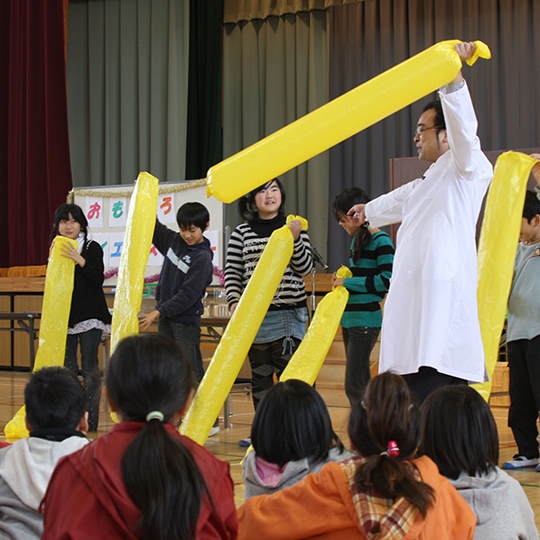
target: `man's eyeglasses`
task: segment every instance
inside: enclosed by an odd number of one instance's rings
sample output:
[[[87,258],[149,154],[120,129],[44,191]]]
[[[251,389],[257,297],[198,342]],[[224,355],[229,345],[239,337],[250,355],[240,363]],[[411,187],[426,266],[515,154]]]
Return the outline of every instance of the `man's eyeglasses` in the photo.
[[[414,132],[414,137],[419,136],[421,136],[424,131],[435,129],[443,129],[442,126],[428,126],[430,127],[424,126],[417,126],[417,127]]]

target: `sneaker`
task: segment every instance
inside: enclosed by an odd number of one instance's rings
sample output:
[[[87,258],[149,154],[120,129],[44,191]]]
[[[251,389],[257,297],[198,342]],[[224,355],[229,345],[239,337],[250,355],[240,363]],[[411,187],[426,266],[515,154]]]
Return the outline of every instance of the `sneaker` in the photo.
[[[502,464],[502,469],[506,469],[508,470],[525,468],[530,467],[536,467],[538,464],[538,458],[528,458],[524,456],[519,455],[515,455],[512,460],[506,462]],[[540,469],[537,468],[538,472],[540,472]]]
[[[238,440],[238,445],[242,447],[247,447],[251,446],[251,439],[252,438],[248,437],[239,441]]]
[[[220,432],[220,426],[218,425],[212,427],[209,433],[209,437],[211,437],[215,435]]]

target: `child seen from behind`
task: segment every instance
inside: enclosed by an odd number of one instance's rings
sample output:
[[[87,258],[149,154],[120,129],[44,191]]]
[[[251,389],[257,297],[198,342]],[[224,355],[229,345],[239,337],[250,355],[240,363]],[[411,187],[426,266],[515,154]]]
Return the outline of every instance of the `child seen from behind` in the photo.
[[[39,511],[40,504],[45,494],[49,481],[57,463],[62,457],[80,449],[90,442],[85,435],[88,429],[88,402],[86,392],[76,376],[66,368],[57,366],[43,368],[32,374],[24,390],[25,400],[26,424],[31,436],[19,440],[0,451],[0,538],[4,539],[23,540],[40,539],[43,532],[43,517]]]
[[[468,386],[444,386],[430,394],[422,406],[422,438],[421,451],[435,461],[441,474],[447,477],[475,513],[477,522],[474,540],[532,540],[539,539],[532,508],[519,482],[497,467],[499,456],[499,443],[496,425],[489,406],[476,390]]]
[[[242,477],[245,485],[245,499],[258,495],[269,494],[291,486],[303,479],[308,474],[318,471],[328,461],[340,461],[352,456],[345,451],[341,442],[333,431],[327,407],[322,398],[312,386],[300,380],[291,379],[275,384],[264,396],[256,411],[252,427],[251,438],[254,451],[247,454],[242,463],[243,473]]]
[[[348,431],[352,447],[359,455],[339,463],[328,463],[317,473],[308,475],[300,482],[275,494],[256,497],[247,500],[239,509],[239,538],[263,540],[327,539],[338,540],[366,539],[419,540],[472,540],[476,519],[469,507],[447,480],[439,474],[437,467],[429,457],[415,458],[420,439],[420,416],[405,382],[399,375],[387,372],[372,379],[368,385],[363,399],[352,406]]]
[[[108,401],[120,420],[107,434],[89,444],[84,451],[71,454],[59,463],[54,473],[44,500],[44,540],[67,538],[134,539],[232,539],[236,538],[237,520],[228,463],[221,462],[201,446],[178,433],[177,426],[189,406],[196,382],[191,363],[174,341],[160,335],[144,335],[125,338],[120,342],[110,359],[105,376]]]

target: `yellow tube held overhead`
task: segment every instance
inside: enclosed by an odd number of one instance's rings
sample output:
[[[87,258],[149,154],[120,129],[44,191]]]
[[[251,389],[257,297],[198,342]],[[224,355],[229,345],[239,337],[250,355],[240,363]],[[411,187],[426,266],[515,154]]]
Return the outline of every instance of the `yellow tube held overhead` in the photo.
[[[515,152],[506,152],[499,157],[495,165],[494,174],[487,197],[478,250],[478,310],[487,371],[490,378],[489,382],[471,385],[488,401],[491,390],[491,382],[498,355],[500,338],[504,324],[506,309],[513,276],[516,251],[521,225],[526,190],[531,169],[536,160],[524,154]]]
[[[47,366],[64,366],[64,361],[68,326],[74,283],[75,262],[70,258],[62,256],[61,248],[62,244],[70,243],[76,250],[78,242],[65,237],[57,236],[54,241],[47,267],[39,336],[39,345],[34,364],[33,372]],[[29,436],[25,423],[25,410],[24,405],[6,426],[4,433],[8,439],[17,439]]]
[[[461,68],[461,60],[453,48],[460,40],[453,40],[438,43],[290,124],[209,169],[207,176],[207,193],[226,203],[232,202],[255,188],[293,168],[392,114],[452,81]],[[477,48],[474,57],[467,62],[472,65],[477,57],[490,58],[489,48],[480,41],[475,41]]]
[[[180,428],[180,432],[203,445],[214,422],[233,385],[267,311],[293,253],[294,241],[290,229],[285,226],[273,232],[269,241],[225,330],[208,368],[198,388],[192,403]]]
[[[338,328],[349,297],[347,289],[343,286],[337,286],[323,298],[317,307],[307,333],[300,345],[293,355],[287,366],[280,377],[280,381],[291,379],[299,379],[311,385],[315,382],[329,350]],[[338,278],[352,277],[352,273],[349,268],[343,266],[336,273]]]
[[[127,219],[124,242],[120,260],[111,328],[111,353],[121,339],[139,333],[139,326],[138,315],[141,308],[145,269],[148,261],[155,226],[158,195],[158,179],[146,172],[140,172],[130,203]]]

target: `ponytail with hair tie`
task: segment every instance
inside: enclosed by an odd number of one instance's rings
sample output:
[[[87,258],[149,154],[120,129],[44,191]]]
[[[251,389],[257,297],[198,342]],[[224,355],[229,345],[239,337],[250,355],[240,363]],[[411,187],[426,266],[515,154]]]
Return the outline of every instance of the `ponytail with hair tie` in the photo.
[[[146,417],[146,422],[150,422],[151,420],[156,419],[160,421],[161,422],[163,422],[165,418],[163,413],[159,411],[153,411],[149,413],[148,413]]]
[[[380,453],[381,457],[383,455],[387,455],[390,457],[398,457],[400,452],[400,450],[395,440],[390,440],[387,446],[387,450]]]

